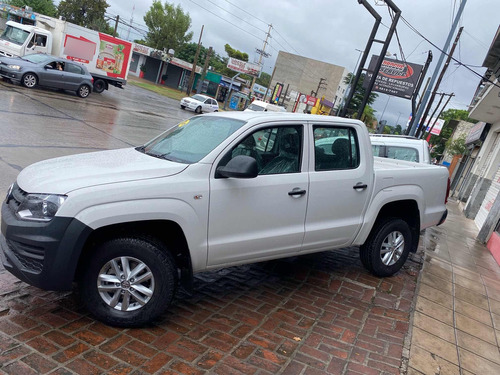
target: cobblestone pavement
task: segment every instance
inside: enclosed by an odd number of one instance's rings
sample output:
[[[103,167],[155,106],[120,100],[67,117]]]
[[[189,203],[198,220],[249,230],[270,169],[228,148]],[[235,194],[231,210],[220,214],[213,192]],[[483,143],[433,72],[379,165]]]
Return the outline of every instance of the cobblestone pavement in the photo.
[[[43,291],[21,282],[4,270],[0,274],[0,372],[8,374],[302,374],[400,374],[404,344],[408,329],[419,264],[409,259],[404,269],[394,277],[383,279],[373,277],[362,268],[355,248],[341,250],[227,269],[203,274],[195,279],[195,293],[190,296],[180,290],[171,308],[152,326],[140,329],[115,329],[95,321],[81,308],[76,293],[59,293]]]

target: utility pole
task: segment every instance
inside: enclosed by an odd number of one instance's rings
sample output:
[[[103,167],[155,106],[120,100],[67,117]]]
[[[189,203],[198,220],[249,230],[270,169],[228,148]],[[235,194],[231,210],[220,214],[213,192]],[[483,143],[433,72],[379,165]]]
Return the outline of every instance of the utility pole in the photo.
[[[192,88],[194,81],[196,72],[196,68],[200,50],[201,46],[201,42],[204,26],[205,25],[202,25],[197,50],[194,59],[191,73],[189,78],[188,85],[186,90],[186,94],[189,96],[191,93]]]
[[[425,125],[426,119],[431,107],[440,84],[449,65],[455,49],[457,45],[463,29],[463,27],[461,27],[458,32],[449,54],[438,79],[435,86],[426,109],[422,117],[422,124],[420,124],[416,130],[415,136],[418,138],[425,133],[425,129],[426,129]],[[429,122],[431,121],[429,118]]]
[[[432,77],[430,87],[433,87],[435,81],[438,73],[438,70],[442,63],[444,59],[445,53],[449,46],[454,33],[457,27],[465,6],[467,0],[461,0],[461,2],[453,23],[451,28],[439,59]],[[426,91],[422,101],[423,105],[419,108],[416,115],[414,115],[415,119],[413,128],[410,131],[410,135],[415,135],[418,125],[423,113],[424,109],[423,107],[426,105],[430,95],[430,91]]]
[[[415,116],[414,116],[417,111],[419,105],[421,101],[420,100],[418,107],[416,104],[417,97],[420,91],[421,86],[424,78],[426,74],[433,57],[431,49],[429,50],[427,59],[425,64],[419,76],[414,90],[411,96],[412,116],[410,122],[405,130],[405,134],[408,134],[413,125]],[[426,88],[424,88],[425,93]],[[427,85],[429,81],[428,79]]]
[[[318,84],[318,86],[315,92],[313,91],[312,90],[311,95],[317,97],[320,89],[326,89],[327,83],[325,78],[320,78],[320,80]]]
[[[426,118],[429,112],[436,95],[438,89],[446,71],[449,65],[455,49],[457,45],[464,27],[460,27],[447,59],[440,74],[433,91],[426,109],[422,117],[422,123],[416,131],[416,137],[419,138],[425,131],[425,126]],[[431,121],[429,118],[429,122]]]
[[[435,119],[427,134],[427,138],[428,137],[430,136],[433,129],[439,118],[451,99],[454,95],[454,93],[450,94],[444,94],[443,92],[441,99],[442,101],[443,96],[448,96],[448,98],[446,102],[442,108],[441,109],[438,115]],[[422,132],[422,137],[420,138],[424,138],[424,132]],[[441,102],[441,100],[438,105],[438,107]]]
[[[117,36],[117,30],[119,22],[119,20],[120,16],[118,14],[116,17],[114,31],[114,36]]]
[[[270,24],[269,27],[269,29],[266,35],[266,39],[265,39],[262,51],[258,54],[260,55],[258,63],[259,67],[261,67],[262,59],[264,54],[266,54],[265,51],[266,47],[268,43],[268,38],[270,37],[270,33],[272,28],[272,24]],[[255,82],[257,77],[254,76],[250,87],[250,92],[252,93]]]
[[[266,92],[263,98],[264,103],[265,102],[267,97],[267,94],[272,84],[272,81],[276,70],[276,66],[275,66],[272,73],[268,86],[266,90]]]
[[[201,75],[198,86],[197,91],[199,93],[201,93],[203,83],[205,79],[209,64],[210,59],[212,54],[213,48],[214,47],[209,47]]]

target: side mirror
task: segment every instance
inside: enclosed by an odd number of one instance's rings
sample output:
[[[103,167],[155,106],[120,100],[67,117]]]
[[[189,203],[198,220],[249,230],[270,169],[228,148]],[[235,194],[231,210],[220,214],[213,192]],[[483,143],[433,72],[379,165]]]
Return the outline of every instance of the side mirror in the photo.
[[[217,168],[215,178],[253,178],[257,177],[258,173],[258,169],[257,162],[253,157],[242,155],[238,155],[229,161],[226,166]]]
[[[48,64],[44,66],[44,69],[54,69],[54,67],[50,64]]]

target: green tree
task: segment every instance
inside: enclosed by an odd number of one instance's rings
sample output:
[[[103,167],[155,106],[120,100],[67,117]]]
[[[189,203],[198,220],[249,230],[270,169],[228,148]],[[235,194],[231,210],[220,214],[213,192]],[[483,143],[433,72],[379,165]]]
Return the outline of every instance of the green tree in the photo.
[[[63,16],[68,21],[87,28],[104,32],[109,32],[109,26],[105,21],[105,12],[109,6],[105,0],[62,0],[57,8],[59,16]]]
[[[57,9],[52,0],[8,0],[7,3],[14,6],[21,7],[28,6],[32,8],[34,12],[35,12],[49,16],[54,17],[56,14]]]
[[[272,76],[264,72],[261,72],[261,74],[259,78],[257,78],[256,83],[265,87],[268,87]]]
[[[449,126],[450,120],[466,121],[476,123],[478,120],[471,119],[468,115],[470,114],[465,110],[449,109],[442,112],[440,118],[445,120],[445,123],[439,135],[432,135],[429,142],[433,147],[431,152],[431,156],[436,158],[441,156],[444,152],[446,145],[446,143],[450,138],[454,130],[454,127]]]
[[[402,129],[401,125],[398,124],[393,130],[393,134],[399,135],[402,134]]]
[[[154,0],[150,8],[144,17],[144,20],[149,30],[146,37],[147,45],[153,48],[161,50],[165,49],[173,49],[176,51],[185,43],[189,42],[192,38],[193,32],[187,32],[191,25],[191,20],[189,13],[185,13],[179,5],[175,6],[167,2],[163,6],[159,0]]]
[[[229,44],[225,44],[224,48],[229,57],[235,58],[243,61],[248,62],[248,54],[235,49],[230,46]]]
[[[466,138],[465,134],[453,140],[453,139],[449,138],[445,145],[447,152],[454,156],[457,155],[463,155],[467,149],[465,142]]]
[[[366,74],[362,74],[357,84],[349,106],[347,110],[347,115],[352,116],[357,113],[362,103],[366,90],[363,86],[363,82]],[[367,105],[373,104],[378,96],[379,95],[373,92],[368,97]],[[355,77],[354,77],[353,73],[349,73],[344,79],[344,83],[348,84],[353,81]]]

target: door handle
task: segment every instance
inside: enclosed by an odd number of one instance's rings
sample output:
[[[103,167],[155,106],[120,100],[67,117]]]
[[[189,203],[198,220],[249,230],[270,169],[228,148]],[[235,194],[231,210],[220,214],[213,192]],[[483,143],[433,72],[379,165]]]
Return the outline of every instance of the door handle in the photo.
[[[292,191],[288,192],[288,195],[291,196],[301,196],[305,194],[306,194],[306,190],[305,190],[298,188],[294,188]]]
[[[353,185],[353,189],[357,190],[360,189],[364,190],[365,189],[368,187],[366,184],[358,183],[354,186]]]

